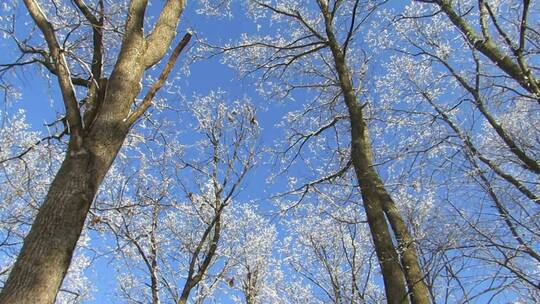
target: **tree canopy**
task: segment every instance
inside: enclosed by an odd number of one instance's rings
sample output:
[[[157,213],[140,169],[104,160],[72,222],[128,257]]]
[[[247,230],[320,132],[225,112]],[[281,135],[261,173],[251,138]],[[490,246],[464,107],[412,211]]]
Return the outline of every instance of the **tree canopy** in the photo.
[[[0,7],[0,94],[3,98],[0,123],[0,303],[243,303],[247,304],[386,303],[540,303],[540,6],[536,1],[492,0],[427,0],[405,1],[371,0],[203,0],[195,1],[173,0],[5,0]]]

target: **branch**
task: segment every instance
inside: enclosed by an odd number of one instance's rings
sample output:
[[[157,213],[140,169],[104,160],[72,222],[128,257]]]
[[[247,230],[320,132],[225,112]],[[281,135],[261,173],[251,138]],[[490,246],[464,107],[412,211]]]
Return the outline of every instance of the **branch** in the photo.
[[[143,34],[144,19],[147,6],[149,0],[131,0],[129,5],[125,31],[124,41],[131,38],[131,35],[136,34]]]
[[[480,73],[479,69],[480,63],[476,55],[474,56],[477,67],[475,88],[471,85],[446,61],[435,55],[425,52],[425,54],[434,58],[444,65],[455,79],[460,83],[462,87],[466,89],[473,97],[475,105],[513,154],[517,156],[522,162],[523,167],[537,174],[540,174],[540,164],[534,159],[528,156],[526,152],[518,146],[511,136],[489,111],[486,106],[480,94],[479,88],[480,80],[479,81]],[[474,48],[472,52],[476,52]]]
[[[181,15],[185,7],[186,0],[168,0],[165,5],[154,28],[148,37],[146,38],[147,46],[144,56],[146,57],[144,59],[146,70],[156,64],[166,53],[168,44],[164,45],[163,41],[171,41],[176,33],[176,29]]]
[[[47,70],[53,74],[53,75],[58,76],[57,72],[54,66],[51,62],[46,59],[37,59],[37,58],[34,60],[44,66]],[[70,80],[72,84],[78,86],[87,87],[90,85],[90,81],[86,79],[79,77],[74,77],[72,76]]]
[[[326,38],[325,38],[303,18],[299,11],[289,12],[286,11],[272,6],[268,4],[258,1],[253,1],[257,4],[272,11],[272,12],[290,17],[291,17],[297,20],[304,26],[315,36],[320,40],[323,42],[326,42]]]
[[[490,159],[484,156],[476,147],[472,142],[469,136],[463,133],[461,130],[439,106],[426,93],[422,92],[421,94],[436,111],[440,115],[442,120],[455,132],[465,145],[467,154],[476,157],[491,169],[495,173],[512,185],[524,195],[535,203],[540,205],[540,198],[536,195],[518,180],[511,175],[505,172]]]
[[[70,71],[62,49],[60,47],[52,25],[47,19],[42,10],[35,0],[23,0],[26,6],[30,15],[43,34],[55,63],[54,66],[59,83],[65,107],[69,131],[71,135],[70,140],[70,148],[77,150],[81,149],[82,141],[81,133],[83,128],[81,117],[75,93],[71,79]]]
[[[487,57],[503,71],[519,83],[522,88],[535,95],[536,100],[540,103],[540,86],[538,81],[527,67],[522,64],[517,64],[511,60],[511,58],[498,48],[490,38],[486,40],[479,36],[471,25],[456,12],[452,6],[450,1],[446,0],[428,1],[423,1],[415,0],[419,2],[432,3],[436,3],[447,16],[450,20],[465,36],[468,41],[478,50]],[[528,10],[524,8],[525,18]],[[490,11],[489,6],[486,5],[488,12]],[[518,56],[518,61],[522,61]],[[523,17],[521,22],[524,22]]]
[[[103,0],[99,0],[99,12],[100,16],[99,19],[94,15],[90,9],[83,0],[73,0],[78,9],[82,12],[85,17],[90,23],[92,27],[93,35],[93,49],[92,68],[91,70],[93,79],[96,80],[101,78],[102,67],[103,57],[103,36],[104,14],[104,7]]]
[[[64,131],[57,135],[52,135],[42,138],[16,155],[3,159],[0,159],[0,165],[7,162],[17,159],[23,159],[23,157],[42,143],[46,141],[48,142],[51,140],[60,140],[66,133],[65,129]]]
[[[352,159],[349,159],[345,166],[338,170],[328,175],[307,183],[297,188],[274,196],[273,198],[283,197],[283,196],[300,193],[301,192],[300,198],[293,204],[280,212],[285,213],[299,205],[304,199],[308,193],[311,188],[315,188],[316,185],[331,181],[341,177],[351,168],[352,164]]]
[[[349,44],[353,36],[355,25],[356,13],[358,8],[359,2],[359,0],[356,0],[354,5],[352,13],[351,20],[348,33],[342,48],[343,48],[344,55],[345,54],[346,54],[348,47]]]
[[[222,211],[226,205],[222,204],[219,209],[217,209],[213,218],[205,230],[195,250],[192,255],[189,267],[187,281],[184,287],[182,294],[188,293],[202,278],[212,259],[217,248],[217,243],[220,237]],[[212,230],[214,228],[214,233],[209,247],[205,253],[205,257],[201,266],[195,271],[196,262]]]
[[[158,79],[151,87],[148,93],[146,94],[138,108],[127,118],[127,122],[130,126],[134,124],[145,112],[151,105],[154,97],[161,87],[163,86],[176,62],[179,55],[189,42],[192,36],[192,33],[186,33],[183,38],[178,44],[175,48],[170,57],[166,65],[160,75]]]

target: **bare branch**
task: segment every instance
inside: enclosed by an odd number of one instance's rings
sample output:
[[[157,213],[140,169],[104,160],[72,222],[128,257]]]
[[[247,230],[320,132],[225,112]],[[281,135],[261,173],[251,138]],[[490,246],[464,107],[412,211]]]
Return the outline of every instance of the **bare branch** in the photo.
[[[525,65],[521,64],[517,64],[507,55],[496,46],[492,40],[488,39],[486,40],[479,36],[471,25],[461,16],[454,10],[450,1],[446,0],[440,0],[438,1],[420,1],[418,2],[436,3],[449,18],[454,25],[462,32],[471,44],[494,63],[507,74],[518,82],[522,88],[535,95],[536,100],[540,103],[540,86],[539,82]],[[489,10],[489,6],[486,6]]]
[[[23,0],[32,18],[40,29],[44,36],[54,61],[54,66],[58,79],[64,102],[69,131],[71,135],[70,144],[71,148],[78,150],[82,148],[82,132],[83,126],[77,100],[71,79],[70,71],[63,51],[60,47],[52,25],[47,19],[39,5],[33,0]]]
[[[175,64],[179,55],[189,42],[192,36],[191,33],[186,33],[183,38],[178,44],[173,51],[168,61],[160,75],[158,79],[151,87],[149,91],[145,96],[143,100],[139,106],[127,119],[128,124],[131,125],[136,122],[147,109],[151,106],[153,98],[159,90],[166,82],[167,78]]]

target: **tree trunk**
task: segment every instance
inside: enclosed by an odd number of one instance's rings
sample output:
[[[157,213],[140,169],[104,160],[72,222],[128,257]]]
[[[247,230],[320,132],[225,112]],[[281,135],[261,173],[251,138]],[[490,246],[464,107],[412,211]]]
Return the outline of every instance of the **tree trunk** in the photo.
[[[399,246],[398,250],[401,256],[402,264],[405,271],[405,275],[412,303],[431,303],[431,296],[428,288],[424,281],[424,275],[420,265],[418,256],[413,239],[408,230],[408,228],[394,202],[391,197],[385,189],[383,183],[378,175],[373,181],[374,186],[379,190],[379,195],[383,203],[383,208],[397,240]]]
[[[0,295],[0,303],[53,303],[69,266],[76,244],[80,236],[88,211],[97,191],[98,187],[116,155],[109,153],[102,153],[106,158],[99,161],[91,150],[86,149],[84,153],[74,153],[69,149],[62,164],[51,185],[44,202],[37,215],[30,232],[25,239],[23,247],[20,254]],[[120,148],[121,143],[116,146]]]
[[[362,114],[362,110],[357,101],[352,89],[352,85],[345,85],[346,90],[345,97],[350,116],[351,126],[351,153],[355,170],[361,190],[371,231],[377,251],[383,274],[389,303],[407,303],[407,292],[402,287],[404,274],[407,283],[412,303],[417,304],[431,303],[429,291],[423,280],[423,272],[420,266],[413,240],[403,219],[393,200],[387,191],[380,177],[374,168],[371,143],[367,126]],[[400,266],[397,253],[393,245],[386,219],[390,224],[398,244],[401,257],[401,264]],[[340,70],[347,71],[346,65],[343,59],[343,66]],[[392,265],[382,265],[389,262],[385,259],[391,259]],[[345,75],[344,79],[350,79],[349,75]]]
[[[84,225],[87,213],[101,183],[122,145],[130,126],[122,120],[128,115],[130,106],[120,108],[121,103],[130,104],[125,99],[134,98],[140,91],[140,85],[129,80],[119,71],[112,77],[108,87],[109,93],[103,102],[105,112],[96,119],[93,128],[81,138],[82,147],[75,150],[69,147],[66,156],[50,187],[44,203],[40,209],[7,281],[0,295],[0,303],[53,303],[69,266],[77,242]],[[142,77],[143,69],[131,68],[136,71],[129,76]]]
[[[91,169],[89,154],[78,157],[72,157],[68,155],[62,165],[51,186],[45,201],[36,218],[30,232],[26,238],[21,252],[11,272],[12,274],[0,294],[0,303],[53,303],[69,265],[77,241],[80,235],[88,210],[96,191],[96,180],[86,172]],[[49,223],[56,223],[50,226]]]
[[[151,256],[151,264],[149,269],[151,278],[151,284],[152,304],[161,304],[159,293],[158,264],[158,247],[159,245],[156,237],[159,219],[159,207],[158,203],[155,203],[152,214],[152,228],[150,236]]]
[[[385,216],[379,193],[378,185],[374,185],[373,181],[377,176],[376,172],[368,165],[371,157],[371,151],[366,150],[366,139],[367,131],[365,123],[362,119],[352,118],[359,115],[353,110],[350,110],[351,120],[351,139],[352,141],[351,154],[356,175],[359,183],[368,223],[381,269],[383,278],[385,285],[385,291],[388,303],[392,304],[405,303],[409,303],[408,296],[405,284],[404,275],[399,259],[399,256],[395,249]]]
[[[178,300],[177,304],[186,304],[189,298],[189,297],[191,290],[192,287],[188,287],[188,283],[190,285],[192,284],[191,281],[187,281],[185,286],[183,290],[179,300]]]

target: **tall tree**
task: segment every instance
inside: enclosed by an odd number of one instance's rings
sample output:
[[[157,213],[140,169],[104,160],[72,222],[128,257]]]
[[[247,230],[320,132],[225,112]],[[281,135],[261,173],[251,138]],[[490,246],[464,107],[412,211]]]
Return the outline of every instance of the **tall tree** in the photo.
[[[533,83],[537,69],[538,35],[531,24],[539,5],[523,1],[414,1],[398,14],[392,13],[388,16],[391,26],[384,25],[373,30],[372,35],[375,49],[386,49],[382,62],[386,69],[378,81],[379,92],[384,104],[377,113],[388,123],[388,134],[401,134],[404,128],[409,128],[398,140],[396,157],[407,159],[405,167],[415,168],[411,174],[425,176],[422,188],[430,185],[444,208],[437,217],[446,230],[427,236],[424,252],[431,260],[431,270],[427,275],[433,283],[438,299],[442,299],[444,293],[467,302],[482,296],[500,297],[505,293],[511,293],[526,302],[535,302],[538,298],[537,272],[533,270],[538,264],[538,219],[535,215],[538,209],[538,175],[539,153],[538,136],[539,107],[532,83],[524,87],[524,74],[531,73]],[[485,270],[471,276],[470,269],[475,267]],[[447,283],[452,286],[443,293],[439,290]]]
[[[111,232],[116,244],[114,259],[119,261],[119,296],[130,302],[173,303],[186,303],[189,299],[199,304],[212,296],[223,283],[236,255],[234,246],[228,244],[238,237],[235,226],[249,227],[255,224],[241,218],[235,212],[244,181],[257,161],[258,125],[253,123],[255,109],[247,98],[226,102],[222,91],[203,96],[195,96],[193,102],[189,102],[190,114],[186,119],[192,121],[195,131],[179,135],[174,122],[164,119],[159,122],[160,126],[147,126],[158,134],[127,148],[115,166],[114,184],[104,189],[95,204],[92,223],[105,233]],[[194,145],[181,145],[180,141],[195,141]]]
[[[172,0],[166,1],[154,26],[148,35],[144,33],[145,14],[148,2],[144,0],[129,1],[124,26],[123,39],[113,68],[108,77],[104,74],[103,61],[107,46],[104,39],[105,17],[105,1],[99,1],[91,7],[81,0],[73,1],[78,14],[92,30],[91,58],[85,58],[82,62],[89,62],[85,77],[74,77],[71,68],[77,61],[66,47],[71,34],[59,35],[59,26],[37,0],[25,0],[24,4],[46,42],[47,49],[35,52],[36,61],[44,64],[57,78],[65,109],[64,123],[66,127],[64,133],[69,135],[68,147],[62,164],[53,181],[34,221],[30,231],[0,295],[0,303],[53,303],[69,266],[89,209],[101,183],[121,147],[126,136],[132,126],[151,105],[153,97],[164,83],[178,56],[191,37],[188,33],[174,50],[159,78],[152,86],[139,104],[135,106],[135,100],[141,91],[140,82],[147,71],[163,58],[176,34],[176,29],[185,5],[184,0]],[[86,92],[86,98],[79,99],[74,86],[82,86]],[[77,27],[68,28],[69,33],[76,31]],[[57,6],[69,6],[66,2]]]
[[[319,1],[307,3],[301,1],[285,2],[277,1],[247,1],[255,19],[262,18],[267,14],[280,26],[285,26],[273,37],[246,37],[240,44],[224,47],[219,51],[235,55],[230,57],[233,65],[248,73],[261,71],[263,85],[268,84],[271,77],[278,83],[283,84],[270,89],[280,96],[286,96],[297,88],[317,91],[318,96],[314,99],[332,114],[338,106],[338,101],[342,101],[339,115],[325,115],[329,120],[307,136],[299,137],[293,145],[299,144],[301,150],[307,141],[345,121],[349,124],[350,163],[333,175],[341,175],[353,167],[359,185],[366,215],[384,279],[388,303],[427,303],[431,301],[417,253],[415,242],[400,212],[377,170],[373,155],[372,140],[369,133],[362,88],[362,71],[366,66],[361,64],[362,50],[355,42],[370,16],[384,1]],[[357,77],[357,68],[361,75]]]
[[[0,197],[2,203],[0,209],[0,274],[2,282],[6,279],[16,257],[24,238],[53,177],[51,172],[57,170],[61,161],[62,145],[56,144],[52,137],[41,137],[41,133],[31,129],[23,111],[20,110],[13,114],[1,112],[0,126],[0,186],[1,190]],[[74,257],[68,273],[56,300],[61,303],[76,303],[89,297],[93,289],[83,272],[89,264],[88,253],[85,249],[78,251]],[[84,248],[89,239],[84,232],[77,246]],[[40,145],[35,144],[42,141]],[[4,109],[9,110],[9,106]]]

